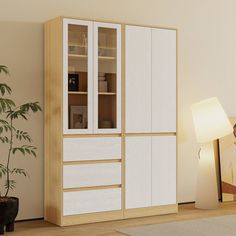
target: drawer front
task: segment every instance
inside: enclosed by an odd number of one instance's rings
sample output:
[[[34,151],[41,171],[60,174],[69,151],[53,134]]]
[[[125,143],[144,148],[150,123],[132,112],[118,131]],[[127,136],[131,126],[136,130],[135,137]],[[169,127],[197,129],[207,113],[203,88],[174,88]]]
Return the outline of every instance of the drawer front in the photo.
[[[63,214],[64,216],[88,213],[103,212],[107,211],[120,210],[121,208],[121,190],[120,188],[116,188],[114,189],[91,190],[87,191],[69,192],[64,192],[63,195]]]
[[[110,137],[106,138],[101,137],[97,138],[64,138],[63,143],[63,160],[66,161],[71,161],[92,160],[96,160],[117,159],[121,159],[121,138],[117,137]]]
[[[95,186],[110,185],[121,184],[121,163],[102,163],[98,164],[91,164],[69,165],[64,165],[63,170],[63,187],[66,188],[88,187]]]

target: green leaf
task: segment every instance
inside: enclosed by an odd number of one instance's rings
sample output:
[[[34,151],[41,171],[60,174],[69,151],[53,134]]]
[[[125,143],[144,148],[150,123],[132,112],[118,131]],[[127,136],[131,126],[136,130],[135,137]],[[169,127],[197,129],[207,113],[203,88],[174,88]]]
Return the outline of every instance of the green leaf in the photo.
[[[10,141],[8,137],[4,136],[5,137],[0,137],[0,141],[3,143],[9,143]]]
[[[4,185],[6,189],[10,188],[12,191],[16,186],[15,187],[16,182],[13,180],[6,180],[5,185]]]
[[[0,164],[0,178],[5,175],[7,174],[7,167],[2,164]]]
[[[21,141],[22,139],[26,141],[31,142],[32,140],[29,134],[26,132],[18,130],[16,130],[16,139],[17,139]]]
[[[33,111],[31,112],[35,113],[39,111],[42,111],[41,107],[40,107],[38,102],[33,102],[35,103],[27,103],[22,105],[16,109],[15,110],[11,110],[7,111],[8,115],[7,113],[7,118],[16,119],[18,119],[20,117],[26,120],[27,120],[27,116],[28,116],[30,111]]]
[[[3,97],[6,92],[10,95],[12,91],[10,87],[6,84],[4,84],[0,83],[0,93]]]
[[[7,66],[3,65],[0,65],[0,73],[4,72],[6,75],[9,75],[9,71]]]
[[[14,174],[24,175],[26,178],[28,176],[27,172],[23,169],[19,168],[15,168],[11,170],[11,173]]]
[[[24,145],[20,147],[16,147],[12,149],[12,153],[14,154],[18,152],[19,152],[23,155],[25,156],[27,153],[30,157],[30,155],[33,155],[35,158],[36,156],[35,150],[38,149],[34,146],[26,145]]]
[[[15,108],[15,103],[10,99],[4,98],[0,98],[0,113],[11,111],[14,106]]]

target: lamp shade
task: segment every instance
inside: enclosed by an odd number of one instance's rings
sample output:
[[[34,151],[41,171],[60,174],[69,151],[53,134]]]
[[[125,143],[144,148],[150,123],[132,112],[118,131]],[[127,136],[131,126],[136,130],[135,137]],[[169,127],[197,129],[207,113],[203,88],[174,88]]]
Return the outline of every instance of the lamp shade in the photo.
[[[211,141],[219,138],[225,136],[233,131],[232,125],[231,124],[226,114],[223,109],[223,108],[216,97],[213,97],[194,104],[192,106],[192,112],[195,129],[197,140],[200,143],[210,142]]]

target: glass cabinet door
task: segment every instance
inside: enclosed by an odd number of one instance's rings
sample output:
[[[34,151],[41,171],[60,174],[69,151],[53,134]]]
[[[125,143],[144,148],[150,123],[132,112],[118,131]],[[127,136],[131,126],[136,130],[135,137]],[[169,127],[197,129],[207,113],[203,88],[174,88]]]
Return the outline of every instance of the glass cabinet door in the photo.
[[[64,104],[63,110],[64,116],[63,118],[64,122],[64,133],[91,133],[93,128],[92,125],[92,78],[92,50],[93,46],[92,41],[93,34],[92,29],[92,22],[69,19],[64,19],[63,34],[64,59],[63,63],[64,77],[64,94],[63,98]]]
[[[120,25],[94,22],[94,27],[94,131],[97,133],[119,133],[121,126],[121,29]]]

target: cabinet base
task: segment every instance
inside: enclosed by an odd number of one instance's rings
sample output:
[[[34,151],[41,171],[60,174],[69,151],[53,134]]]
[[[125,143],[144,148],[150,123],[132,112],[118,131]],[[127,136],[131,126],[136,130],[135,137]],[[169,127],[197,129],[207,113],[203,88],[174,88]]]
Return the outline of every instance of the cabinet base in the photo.
[[[152,207],[148,207],[132,209],[128,209],[116,211],[104,212],[85,214],[69,216],[66,216],[62,217],[61,222],[58,226],[69,226],[82,224],[91,223],[110,221],[117,220],[132,218],[142,217],[167,214],[176,213],[178,212],[178,204],[174,204],[172,205],[158,206]]]
[[[147,207],[142,208],[128,209],[124,210],[124,217],[125,219],[130,218],[142,217],[158,215],[162,215],[166,214],[177,213],[178,211],[178,204],[173,204],[171,205],[165,205],[161,206]]]

